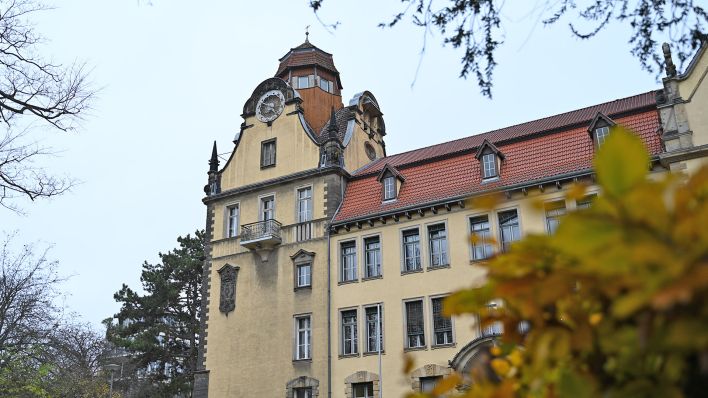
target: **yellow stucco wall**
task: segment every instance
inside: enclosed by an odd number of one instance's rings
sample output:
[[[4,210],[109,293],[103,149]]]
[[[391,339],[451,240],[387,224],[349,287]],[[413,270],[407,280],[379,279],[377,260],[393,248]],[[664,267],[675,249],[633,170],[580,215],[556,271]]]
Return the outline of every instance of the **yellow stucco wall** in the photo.
[[[691,73],[685,80],[679,82],[679,90],[684,100],[688,101],[685,106],[690,128],[693,132],[693,142],[695,146],[706,145],[708,142],[708,51],[704,51]]]

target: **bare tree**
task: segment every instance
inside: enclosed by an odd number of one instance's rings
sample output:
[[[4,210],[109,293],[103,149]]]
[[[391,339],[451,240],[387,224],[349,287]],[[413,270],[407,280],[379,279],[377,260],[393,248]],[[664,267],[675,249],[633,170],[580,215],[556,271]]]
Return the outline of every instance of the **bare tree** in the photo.
[[[568,25],[572,35],[582,39],[592,38],[613,22],[629,25],[631,32],[627,42],[631,47],[631,53],[639,59],[642,67],[651,72],[663,67],[664,59],[660,56],[658,43],[660,39],[670,40],[676,51],[679,59],[683,64],[700,44],[708,38],[708,10],[703,0],[535,0],[534,13],[545,24],[554,24],[570,18]],[[500,0],[400,0],[401,10],[387,21],[380,23],[379,27],[393,27],[406,17],[410,17],[413,24],[425,29],[425,38],[430,30],[437,30],[443,35],[443,43],[463,50],[461,77],[475,76],[482,94],[491,98],[492,77],[496,62],[494,55],[497,48],[502,44],[503,30],[501,17],[503,7],[513,7],[520,2]],[[316,12],[321,9],[326,0],[310,0],[310,7]],[[328,26],[336,29],[338,22]],[[527,0],[522,2],[526,6]]]
[[[35,160],[52,152],[34,143],[25,143],[26,134],[13,132],[17,126],[40,121],[59,131],[70,131],[75,128],[82,112],[87,110],[94,93],[89,86],[84,64],[65,66],[43,59],[39,54],[39,46],[45,39],[35,31],[29,18],[35,13],[48,8],[37,0],[0,0],[0,122],[6,131],[0,135],[0,205],[15,211],[19,208],[13,204],[16,199],[23,197],[33,200],[63,193],[72,185],[72,181],[65,178],[53,176],[36,166]]]

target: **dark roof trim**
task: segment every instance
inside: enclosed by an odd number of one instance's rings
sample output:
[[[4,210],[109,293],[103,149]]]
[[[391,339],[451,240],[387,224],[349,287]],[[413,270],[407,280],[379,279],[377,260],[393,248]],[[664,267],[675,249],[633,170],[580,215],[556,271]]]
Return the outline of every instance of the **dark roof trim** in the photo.
[[[701,45],[696,53],[683,73],[675,77],[676,80],[685,80],[691,75],[703,53],[705,53],[708,48],[708,41],[704,41]]]
[[[479,160],[483,154],[486,149],[489,149],[494,153],[501,159],[505,159],[505,156],[496,146],[486,139],[484,139],[483,143],[479,146],[477,151],[475,155],[475,158]]]
[[[393,166],[389,164],[386,164],[382,170],[380,172],[377,178],[379,182],[383,179],[386,173],[390,173],[391,174],[397,178],[402,182],[406,181],[405,180],[405,177]]]
[[[591,122],[588,128],[588,132],[592,135],[597,125],[600,121],[604,121],[605,122],[611,127],[615,126],[617,124],[613,120],[608,117],[601,112],[598,112]]]

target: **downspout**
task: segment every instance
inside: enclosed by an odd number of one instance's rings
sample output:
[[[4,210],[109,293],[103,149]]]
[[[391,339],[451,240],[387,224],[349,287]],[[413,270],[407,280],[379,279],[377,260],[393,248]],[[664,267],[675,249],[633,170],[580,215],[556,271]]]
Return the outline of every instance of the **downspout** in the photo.
[[[332,398],[332,356],[331,333],[331,307],[332,303],[331,296],[331,241],[330,237],[331,231],[330,227],[331,223],[339,211],[343,203],[344,193],[344,177],[340,175],[340,189],[341,199],[337,208],[328,223],[326,237],[327,235],[327,340],[328,362],[328,370],[327,374],[328,382],[328,398]]]

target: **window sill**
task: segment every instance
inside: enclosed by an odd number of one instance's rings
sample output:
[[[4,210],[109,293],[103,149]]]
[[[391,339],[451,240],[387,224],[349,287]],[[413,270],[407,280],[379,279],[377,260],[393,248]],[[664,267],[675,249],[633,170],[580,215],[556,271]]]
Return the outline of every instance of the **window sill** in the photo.
[[[428,271],[433,271],[441,269],[447,269],[451,268],[451,265],[449,264],[445,264],[443,265],[434,266],[430,266],[425,270]]]
[[[310,285],[306,286],[302,286],[296,287],[294,289],[295,292],[302,291],[310,291],[312,290],[312,286]]]
[[[419,347],[406,347],[404,348],[404,352],[419,351],[421,351],[428,350],[427,346],[423,346]]]
[[[431,349],[439,349],[448,348],[452,348],[456,347],[456,342],[451,343],[445,344],[433,345],[432,344]]]
[[[483,265],[487,262],[491,260],[494,256],[495,255],[492,255],[488,257],[483,259],[470,259],[470,264],[473,265]]]
[[[277,165],[274,162],[273,164],[267,165],[261,165],[260,168],[261,170],[274,167]]]
[[[306,358],[308,359],[293,359],[292,362],[295,363],[308,363],[308,364],[312,362],[312,359],[310,358]]]
[[[483,184],[493,182],[500,180],[500,177],[498,176],[493,177],[483,178],[481,182]]]
[[[339,280],[338,285],[345,285],[350,284],[357,283],[360,281],[357,279],[353,279],[355,280],[340,281]]]
[[[378,351],[370,351],[372,352],[367,352],[363,353],[363,356],[375,356],[379,354]],[[381,353],[381,355],[385,355],[385,350],[382,350]]]
[[[340,359],[352,358],[356,358],[360,356],[359,353],[354,353],[350,354],[339,354],[338,357]]]
[[[361,280],[362,282],[367,281],[381,279],[383,279],[383,277],[382,275],[378,275],[376,276],[366,277]]]
[[[397,200],[397,198],[390,198],[392,199],[387,199],[382,201],[382,204],[386,204],[395,203]]]
[[[405,270],[401,271],[401,275],[413,274],[425,272],[424,271],[422,267],[420,269],[410,270]]]

